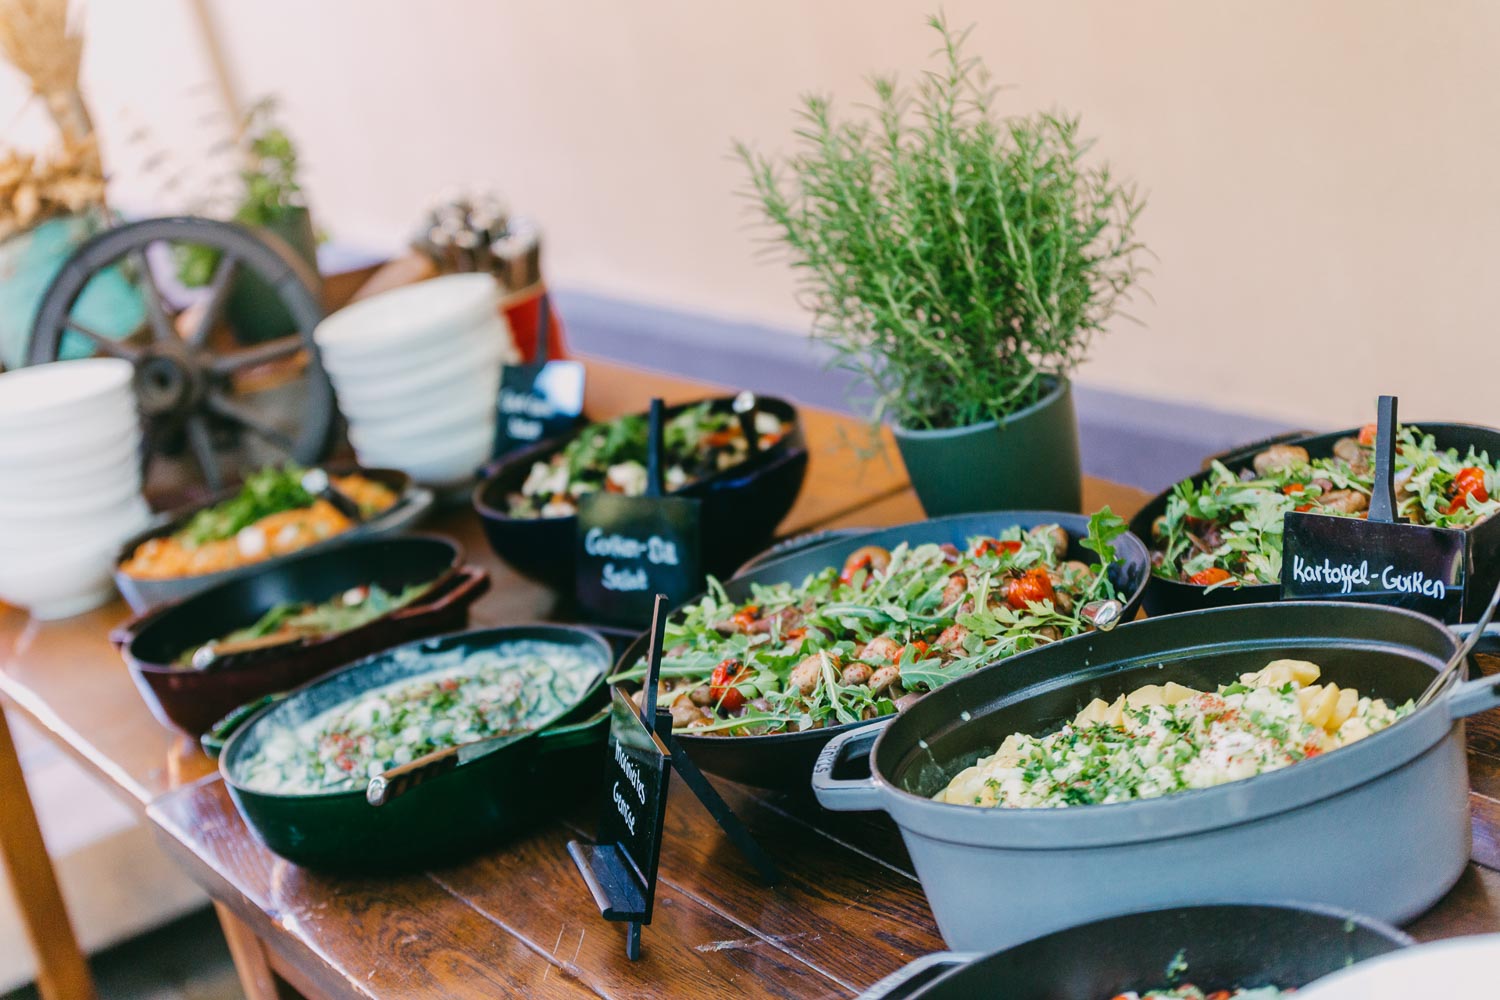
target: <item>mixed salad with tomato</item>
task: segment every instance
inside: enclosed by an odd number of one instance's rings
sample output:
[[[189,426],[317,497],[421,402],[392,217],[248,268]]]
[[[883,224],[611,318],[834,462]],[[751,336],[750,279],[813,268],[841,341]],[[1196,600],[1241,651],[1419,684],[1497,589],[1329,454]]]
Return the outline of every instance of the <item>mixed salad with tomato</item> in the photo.
[[[1293,995],[1293,990],[1283,990],[1270,986],[1249,989],[1221,990],[1206,992],[1190,984],[1182,986],[1168,989],[1151,990],[1143,994],[1132,991],[1115,995],[1111,1000],[1280,1000]]]
[[[1152,525],[1153,571],[1159,577],[1211,588],[1274,583],[1280,579],[1283,517],[1289,511],[1366,518],[1374,481],[1375,425],[1336,442],[1330,456],[1313,458],[1301,445],[1274,444],[1255,455],[1251,467],[1237,473],[1216,461],[1201,484],[1188,479],[1174,487],[1164,512]],[[1500,511],[1500,473],[1485,451],[1438,449],[1433,436],[1407,425],[1398,429],[1394,478],[1397,515],[1414,523],[1443,528],[1467,528]]]
[[[604,491],[633,496],[644,494],[647,485],[648,417],[637,414],[590,426],[548,460],[535,462],[520,491],[508,497],[510,517],[545,518],[576,515],[579,499],[590,493]],[[663,428],[664,464],[664,488],[669,492],[743,462],[751,452],[737,415],[708,401],[690,406],[668,419]],[[791,430],[777,415],[762,410],[755,413],[754,427],[760,449],[769,449]]]
[[[795,584],[754,585],[749,601],[734,601],[713,578],[708,593],[666,625],[658,703],[670,706],[676,731],[733,736],[796,732],[891,715],[928,690],[1015,653],[1081,633],[1090,627],[1080,613],[1086,602],[1117,597],[1106,570],[1115,559],[1113,540],[1126,530],[1125,523],[1106,508],[1091,518],[1088,536],[1079,543],[1096,555],[1094,563],[1068,559],[1069,535],[1057,525],[1009,529],[996,537],[971,537],[963,550],[952,544],[864,546],[849,554],[842,566],[831,566]],[[638,681],[647,673],[644,660],[611,678],[612,683]]]

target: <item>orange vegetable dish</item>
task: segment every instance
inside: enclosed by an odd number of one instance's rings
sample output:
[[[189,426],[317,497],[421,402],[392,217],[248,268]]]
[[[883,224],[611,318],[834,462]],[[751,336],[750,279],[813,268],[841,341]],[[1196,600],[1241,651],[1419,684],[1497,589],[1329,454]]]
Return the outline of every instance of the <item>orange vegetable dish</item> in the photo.
[[[303,549],[349,530],[355,524],[326,500],[301,492],[300,486],[286,488],[284,482],[274,484],[280,491],[268,504],[264,495],[246,499],[258,485],[254,476],[240,495],[199,514],[187,526],[168,536],[150,539],[140,544],[120,568],[125,574],[140,579],[168,579],[203,575],[234,569]],[[357,475],[333,477],[335,487],[358,504],[367,517],[391,508],[398,500],[394,491],[379,482]],[[285,476],[284,472],[268,470],[258,476]]]

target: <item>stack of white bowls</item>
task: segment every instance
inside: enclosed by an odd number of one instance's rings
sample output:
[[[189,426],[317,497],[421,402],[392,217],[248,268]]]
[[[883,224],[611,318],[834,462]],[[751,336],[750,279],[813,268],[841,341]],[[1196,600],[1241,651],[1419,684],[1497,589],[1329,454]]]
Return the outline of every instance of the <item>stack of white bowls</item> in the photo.
[[[324,319],[313,335],[349,428],[349,438],[363,467],[400,469],[422,483],[442,489],[470,483],[476,470],[490,458],[496,427],[495,407],[502,365],[519,360],[513,338],[499,311],[499,288],[488,274],[470,273],[445,276],[388,291],[357,302]]]
[[[0,600],[29,609],[36,619],[53,619],[79,614],[105,603],[113,594],[112,573],[123,542],[146,528],[151,515],[141,495],[140,432],[132,384],[133,367],[123,359],[97,358],[56,362],[0,374]]]

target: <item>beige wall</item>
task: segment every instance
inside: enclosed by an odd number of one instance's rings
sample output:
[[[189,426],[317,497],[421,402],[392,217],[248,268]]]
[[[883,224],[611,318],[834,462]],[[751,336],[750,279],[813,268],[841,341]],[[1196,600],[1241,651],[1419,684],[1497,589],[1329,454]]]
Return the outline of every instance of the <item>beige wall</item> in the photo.
[[[1500,422],[1500,403],[1490,390],[1499,356],[1490,277],[1500,205],[1492,175],[1500,143],[1500,3],[1268,0],[1254,3],[945,0],[953,22],[980,21],[973,40],[1018,109],[1057,105],[1080,113],[1099,150],[1151,193],[1141,232],[1157,256],[1148,300],[1133,308],[1143,325],[1118,324],[1080,376],[1088,383],[1323,426],[1361,421],[1380,390],[1400,393],[1406,414]],[[492,186],[544,224],[553,281],[637,300],[805,329],[785,268],[756,261],[736,192],[742,176],[727,154],[733,136],[784,149],[797,93],[811,88],[858,100],[868,70],[918,70],[934,42],[921,24],[929,4],[891,0],[624,3],[602,0],[551,3],[220,0],[214,10],[235,86],[243,96],[278,91],[305,152],[313,207],[339,239],[398,245],[432,197],[450,184]],[[192,138],[188,107],[211,92],[185,0],[94,0],[89,75],[115,149],[123,108],[164,135]],[[114,160],[122,191],[139,198],[145,190],[123,152]]]

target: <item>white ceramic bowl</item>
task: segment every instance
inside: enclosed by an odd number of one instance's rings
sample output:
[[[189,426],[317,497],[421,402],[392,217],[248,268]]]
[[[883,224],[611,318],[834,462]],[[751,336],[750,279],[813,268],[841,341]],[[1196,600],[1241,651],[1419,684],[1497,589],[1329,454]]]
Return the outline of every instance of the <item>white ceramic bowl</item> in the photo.
[[[489,274],[469,273],[443,276],[384,292],[351,304],[322,320],[314,331],[314,338],[327,363],[363,355],[385,353],[414,342],[450,336],[455,332],[467,330],[487,316],[496,315],[499,307],[499,286]]]
[[[117,453],[99,453],[74,463],[38,467],[30,464],[15,471],[0,467],[0,502],[8,500],[45,501],[54,499],[63,500],[79,495],[110,490],[120,483],[131,482],[139,488],[141,465],[138,453],[123,449]]]
[[[477,470],[488,460],[493,446],[495,429],[493,420],[456,433],[452,432],[420,438],[398,445],[379,444],[365,450],[351,439],[361,466],[398,468],[423,485],[443,487],[464,483],[473,479]]]
[[[113,358],[92,358],[57,362],[27,367],[0,374],[0,437],[7,430],[38,427],[65,417],[88,419],[89,412],[96,407],[108,407],[111,399],[130,392],[134,366],[125,360]]]
[[[33,527],[25,533],[10,531],[0,522],[0,563],[15,555],[40,554],[66,548],[108,548],[115,557],[126,539],[145,530],[151,519],[151,513],[144,500],[137,496],[116,509],[96,514],[87,519],[58,519]]]
[[[389,406],[346,412],[352,430],[361,435],[383,437],[407,437],[430,429],[474,422],[484,419],[494,421],[500,378],[499,371],[475,375],[452,384],[441,392],[430,395],[391,398]]]
[[[139,455],[141,436],[137,426],[129,425],[114,428],[107,436],[90,439],[80,439],[61,436],[55,438],[43,435],[0,442],[0,477],[25,482],[34,476],[44,479],[67,470],[117,462],[125,455]]]
[[[405,365],[394,370],[375,374],[350,374],[329,370],[330,378],[340,399],[349,399],[358,403],[373,402],[383,398],[441,391],[448,384],[483,371],[498,371],[505,360],[505,346],[501,343],[489,339],[473,341],[462,348],[420,365]]]
[[[139,495],[139,482],[127,477],[103,488],[64,496],[36,498],[0,496],[0,525],[4,525],[4,530],[25,532],[34,527],[46,527],[58,522],[78,524],[123,508],[135,497]]]
[[[119,544],[128,536],[144,529],[149,520],[149,512],[143,504],[132,512],[134,523],[120,522],[121,534],[106,544],[99,536],[51,546],[8,551],[0,555],[0,599],[28,609],[35,618],[49,620],[77,615],[106,603],[114,594],[112,574]]]
[[[403,423],[437,409],[475,411],[492,409],[497,398],[502,370],[498,364],[484,364],[448,374],[443,380],[429,385],[409,386],[387,392],[371,391],[371,386],[362,386],[355,392],[337,393],[341,412],[353,423]]]
[[[400,345],[398,349],[346,358],[323,354],[322,358],[325,369],[335,381],[355,381],[396,376],[446,363],[458,356],[474,357],[498,350],[503,358],[518,355],[509,328],[496,316],[491,316],[466,329],[453,331],[448,335],[434,336]]]

